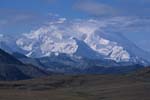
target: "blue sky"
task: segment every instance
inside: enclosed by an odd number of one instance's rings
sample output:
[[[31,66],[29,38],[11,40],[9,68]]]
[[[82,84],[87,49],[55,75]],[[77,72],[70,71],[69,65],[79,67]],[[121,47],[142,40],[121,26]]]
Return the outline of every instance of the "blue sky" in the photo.
[[[150,45],[148,45],[150,42],[150,28],[150,0],[0,0],[0,34],[17,35],[23,33],[28,32],[31,30],[38,28],[43,24],[47,22],[51,21],[52,16],[59,16],[67,18],[68,20],[79,19],[106,19],[104,20],[114,17],[123,17],[129,19],[137,19],[131,25],[125,28],[120,32],[123,34],[131,40],[142,48],[143,48],[148,51],[150,51]]]

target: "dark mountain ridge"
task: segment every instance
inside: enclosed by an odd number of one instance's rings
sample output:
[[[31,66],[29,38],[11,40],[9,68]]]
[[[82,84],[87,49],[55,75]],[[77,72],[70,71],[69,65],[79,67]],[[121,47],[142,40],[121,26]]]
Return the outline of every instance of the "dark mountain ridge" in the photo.
[[[14,57],[11,55],[0,49],[0,80],[21,80],[33,78],[45,76],[47,76],[49,73],[32,65],[29,65],[25,64],[18,60]]]

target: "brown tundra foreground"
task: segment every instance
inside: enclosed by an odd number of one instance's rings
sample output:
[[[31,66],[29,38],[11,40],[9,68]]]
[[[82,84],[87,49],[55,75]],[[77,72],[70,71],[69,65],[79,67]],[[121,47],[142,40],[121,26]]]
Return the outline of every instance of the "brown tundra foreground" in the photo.
[[[145,69],[137,72],[133,74],[123,75],[76,75],[72,76],[62,75],[54,75],[44,78],[20,81],[8,82],[0,82],[0,100],[150,100],[150,68]]]

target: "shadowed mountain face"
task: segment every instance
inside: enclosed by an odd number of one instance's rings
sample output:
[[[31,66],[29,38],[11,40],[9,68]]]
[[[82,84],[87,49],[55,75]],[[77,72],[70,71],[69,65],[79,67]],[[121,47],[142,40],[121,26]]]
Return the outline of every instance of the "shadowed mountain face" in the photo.
[[[125,63],[117,63],[111,60],[95,60],[83,58],[74,57],[74,56],[71,57],[65,54],[61,54],[57,56],[55,54],[51,55],[51,57],[36,58],[32,58],[26,57],[18,53],[14,53],[13,56],[17,57],[18,59],[24,63],[29,64],[30,64],[40,67],[38,68],[43,68],[43,69],[57,73],[72,74],[122,74],[131,72],[143,67],[143,66],[139,64]]]
[[[0,49],[0,80],[20,80],[32,78],[44,76],[48,75],[47,74],[47,73],[42,70],[31,65],[26,65],[21,62],[14,57],[4,51]]]
[[[9,54],[4,51],[0,49],[0,63],[3,64],[15,64],[22,65],[24,63],[22,63],[18,60]]]

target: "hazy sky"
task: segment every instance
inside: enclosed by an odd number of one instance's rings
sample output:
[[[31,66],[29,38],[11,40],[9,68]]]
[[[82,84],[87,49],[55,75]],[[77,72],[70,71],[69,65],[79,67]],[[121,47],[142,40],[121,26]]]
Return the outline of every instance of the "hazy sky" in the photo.
[[[131,40],[142,48],[150,52],[150,0],[0,0],[0,34],[17,35],[23,33],[28,32],[39,27],[43,24],[47,22],[50,22],[52,18],[59,17],[57,16],[63,17],[69,20],[80,19],[102,19],[106,20],[112,18],[117,18],[115,17],[127,19],[123,20],[117,19],[123,23],[127,23],[126,22],[131,20],[131,23],[126,25],[123,29],[119,31],[122,35],[123,34]],[[119,28],[119,23],[118,26]]]

